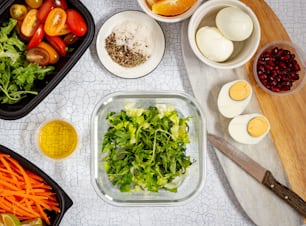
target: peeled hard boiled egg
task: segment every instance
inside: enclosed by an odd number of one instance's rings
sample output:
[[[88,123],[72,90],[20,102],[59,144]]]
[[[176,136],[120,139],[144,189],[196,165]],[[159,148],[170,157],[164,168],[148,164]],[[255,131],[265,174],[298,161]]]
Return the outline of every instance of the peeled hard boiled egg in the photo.
[[[241,114],[249,103],[251,99],[252,94],[252,90],[251,86],[247,81],[243,80],[236,80],[231,82],[230,82],[223,85],[219,93],[217,103],[219,111],[223,116],[228,118],[232,118]]]
[[[266,136],[270,129],[270,125],[268,119],[264,116],[260,114],[255,113],[253,114],[239,115],[231,120],[228,127],[228,130],[231,137],[238,142],[245,144],[255,144],[259,142]]]
[[[202,54],[208,58],[209,59],[216,62],[222,62],[228,59],[231,55],[233,51],[234,47],[233,43],[229,40],[224,37],[216,27],[210,27],[206,26],[199,29],[196,34],[196,42],[198,47]]]
[[[251,34],[253,30],[253,23],[251,17],[246,13],[240,9],[239,8],[230,6],[222,9],[217,13],[216,18],[216,23],[217,27],[225,37],[233,41],[242,41],[248,38]]]

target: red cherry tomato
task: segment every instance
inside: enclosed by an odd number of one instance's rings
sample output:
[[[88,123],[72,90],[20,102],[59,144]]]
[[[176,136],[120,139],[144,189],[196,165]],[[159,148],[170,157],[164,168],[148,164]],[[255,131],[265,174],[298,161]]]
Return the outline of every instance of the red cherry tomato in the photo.
[[[61,35],[60,33],[63,29],[66,22],[66,20],[67,16],[65,11],[61,8],[55,8],[51,10],[46,19],[44,27],[46,34],[50,36],[54,36]]]
[[[44,29],[44,25],[42,24],[40,24],[27,46],[27,49],[30,49],[38,46],[38,45],[43,39],[45,34]]]
[[[34,47],[36,48],[29,49],[26,54],[26,58],[28,62],[32,63],[36,63],[40,65],[40,66],[44,66],[49,64],[49,58],[50,58],[48,53],[45,49],[38,47]]]
[[[37,17],[37,9],[31,9],[26,15],[21,25],[21,32],[24,36],[28,37],[32,37],[37,29],[40,23]]]
[[[78,36],[83,36],[86,34],[87,30],[87,24],[83,17],[80,13],[73,9],[68,9],[66,12],[67,16],[67,20],[66,22],[71,32]]]
[[[67,52],[66,51],[66,45],[62,39],[60,37],[56,36],[46,36],[46,38],[49,43],[56,51],[57,52],[62,56],[65,56]]]
[[[66,35],[63,40],[64,40],[65,44],[68,45],[72,45],[77,42],[80,38],[74,34],[72,33],[70,33]]]
[[[55,7],[55,3],[54,0],[45,0],[39,8],[37,16],[39,21],[42,22],[42,23],[46,21],[47,17],[51,10]]]
[[[56,7],[59,7],[65,10],[69,7],[68,6],[66,0],[55,0],[55,3]]]

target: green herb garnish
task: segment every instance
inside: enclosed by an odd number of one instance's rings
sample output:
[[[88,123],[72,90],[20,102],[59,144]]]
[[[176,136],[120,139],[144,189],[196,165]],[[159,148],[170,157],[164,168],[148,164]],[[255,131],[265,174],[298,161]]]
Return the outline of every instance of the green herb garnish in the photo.
[[[14,29],[17,24],[17,20],[11,18],[7,23],[3,23],[0,29],[0,104],[12,104],[16,103],[29,94],[37,95],[37,91],[33,88],[35,80],[40,80],[44,79],[45,75],[50,72],[54,70],[54,66],[48,66],[42,67],[37,64],[33,63],[28,63],[25,56],[26,54],[25,45],[18,37]]]
[[[111,112],[106,116],[110,126],[104,137],[102,148],[102,153],[108,153],[103,159],[104,167],[112,184],[118,186],[122,192],[145,190],[156,192],[160,189],[165,189],[174,192],[176,192],[182,178],[191,164],[190,156],[186,156],[186,144],[190,143],[187,123],[190,117],[184,118],[180,118],[177,112],[172,105],[156,105],[156,107],[151,106],[146,109],[140,108],[135,108],[132,106],[126,106],[126,109],[118,113]]]

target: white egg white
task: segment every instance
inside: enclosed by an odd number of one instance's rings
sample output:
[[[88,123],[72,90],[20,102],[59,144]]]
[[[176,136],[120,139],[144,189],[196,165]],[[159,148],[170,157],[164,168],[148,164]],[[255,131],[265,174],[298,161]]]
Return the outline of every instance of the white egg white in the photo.
[[[251,86],[247,81],[243,80],[236,80],[231,82],[230,82],[223,85],[219,93],[217,103],[218,109],[221,114],[225,117],[228,118],[232,118],[241,114],[245,109],[249,103],[253,94]],[[245,99],[240,101],[233,100],[230,96],[229,93],[230,87],[234,84],[239,81],[243,81],[247,83],[250,87],[250,92],[249,96]]]
[[[230,6],[223,9],[218,12],[216,18],[216,24],[218,28],[225,37],[233,41],[242,41],[248,38],[251,34],[253,30],[253,22],[250,16],[239,8]]]
[[[229,124],[228,129],[230,136],[236,141],[243,144],[256,144],[260,142],[268,133],[270,129],[270,125],[268,119],[268,128],[266,132],[262,135],[258,137],[254,137],[249,134],[247,130],[248,123],[252,118],[257,117],[266,117],[262,115],[257,113],[252,113],[254,114],[250,114],[240,115],[232,119]]]
[[[233,42],[229,40],[224,37],[216,27],[210,27],[206,26],[199,29],[196,34],[196,42],[198,47],[202,54],[208,58],[209,59],[216,62],[222,62],[226,60],[230,57],[233,52],[234,48]]]

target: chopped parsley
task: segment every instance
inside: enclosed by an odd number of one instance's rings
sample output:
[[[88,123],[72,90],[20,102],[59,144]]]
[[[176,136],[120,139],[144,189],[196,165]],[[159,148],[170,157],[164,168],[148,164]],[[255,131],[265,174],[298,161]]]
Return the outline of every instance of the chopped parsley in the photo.
[[[186,145],[190,142],[188,132],[188,123],[189,117],[183,118],[178,117],[178,113],[172,105],[159,104],[155,106],[151,106],[146,109],[140,108],[134,108],[133,105],[127,105],[125,109],[120,111],[119,113],[113,112],[108,113],[107,119],[110,126],[105,134],[102,146],[102,153],[107,153],[103,160],[104,167],[112,184],[119,187],[121,192],[136,191],[145,191],[158,192],[160,188],[173,192],[177,192],[177,188],[188,167],[192,164],[190,157],[186,155]]]

